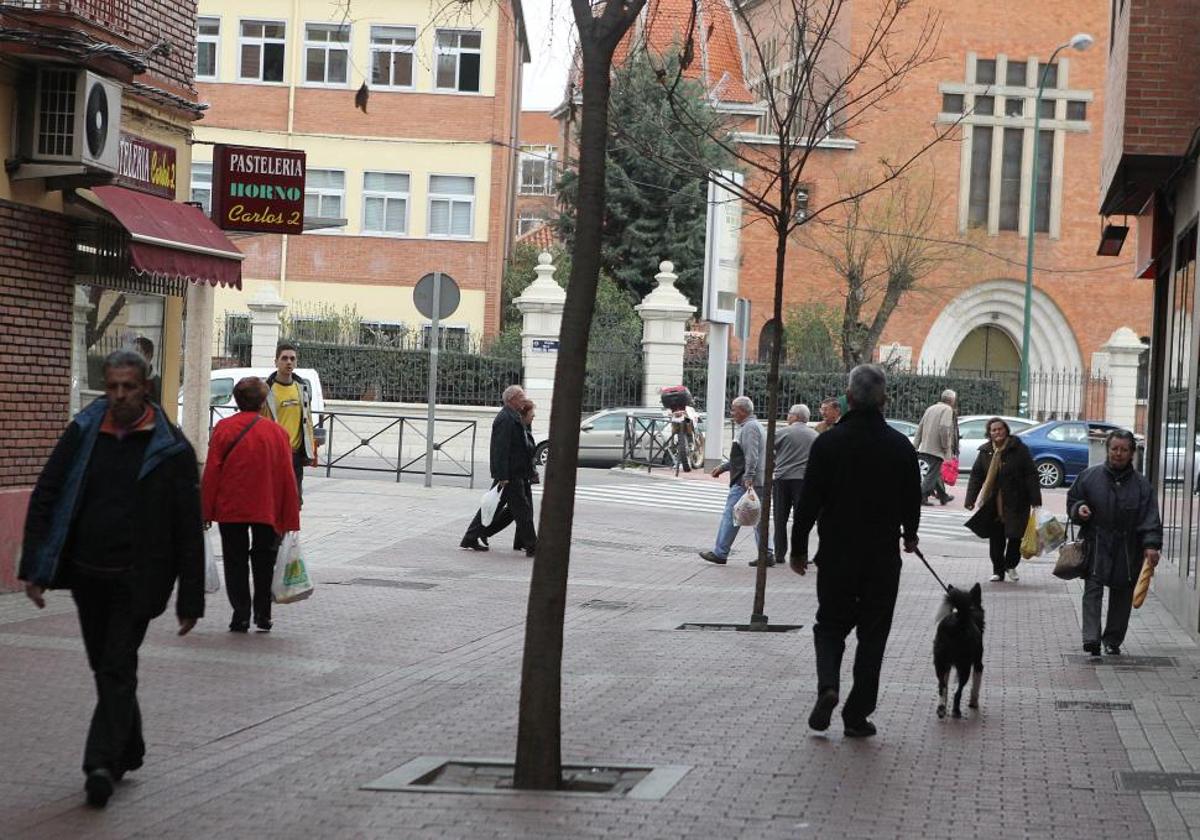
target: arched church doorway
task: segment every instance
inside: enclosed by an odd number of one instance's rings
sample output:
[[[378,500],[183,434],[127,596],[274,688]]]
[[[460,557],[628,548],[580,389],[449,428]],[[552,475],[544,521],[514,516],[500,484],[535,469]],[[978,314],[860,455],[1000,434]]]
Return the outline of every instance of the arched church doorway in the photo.
[[[1002,328],[989,324],[972,329],[963,339],[954,353],[948,369],[951,373],[977,377],[988,377],[1001,382],[1005,392],[1004,413],[1012,414],[1017,411],[1019,396],[1020,351],[1011,336]]]

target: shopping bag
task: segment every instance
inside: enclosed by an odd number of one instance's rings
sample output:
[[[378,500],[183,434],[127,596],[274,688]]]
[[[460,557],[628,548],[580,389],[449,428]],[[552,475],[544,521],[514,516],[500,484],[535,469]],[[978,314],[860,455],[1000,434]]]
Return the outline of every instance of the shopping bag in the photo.
[[[733,516],[735,524],[741,526],[754,526],[758,524],[761,512],[761,503],[753,489],[749,489],[733,507]]]
[[[312,593],[314,587],[303,560],[298,532],[289,532],[284,535],[278,550],[271,590],[273,600],[277,603],[291,603],[308,598]]]
[[[1037,523],[1038,538],[1040,549],[1039,553],[1043,554],[1056,550],[1066,542],[1067,533],[1065,525],[1052,514],[1040,511],[1037,515]]]
[[[216,593],[220,591],[220,579],[218,573],[212,541],[212,532],[207,530],[204,534],[205,562],[205,584],[204,589],[206,593],[211,594]]]
[[[944,483],[952,486],[956,483],[959,472],[959,462],[957,458],[952,458],[944,461],[941,466],[941,474]]]
[[[1027,521],[1027,525],[1022,538],[1020,548],[1020,554],[1023,559],[1029,559],[1039,553],[1037,522],[1036,515],[1031,511]]]
[[[501,494],[501,488],[497,484],[487,491],[482,497],[480,503],[480,518],[481,524],[485,527],[490,525],[499,506]]]

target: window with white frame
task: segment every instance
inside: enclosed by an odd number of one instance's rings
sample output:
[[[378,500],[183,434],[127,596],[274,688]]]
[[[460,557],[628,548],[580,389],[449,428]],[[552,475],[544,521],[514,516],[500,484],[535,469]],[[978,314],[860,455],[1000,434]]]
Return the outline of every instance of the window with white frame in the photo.
[[[371,65],[372,87],[379,88],[412,88],[414,83],[414,48],[416,37],[416,28],[405,26],[371,26]]]
[[[220,19],[213,17],[197,17],[197,38],[195,75],[197,79],[216,79],[218,74]]]
[[[441,91],[451,91],[476,93],[480,91],[481,59],[481,35],[480,31],[462,30],[436,30],[435,65],[435,89]]]
[[[363,180],[363,211],[362,232],[381,235],[404,235],[407,231],[407,214],[409,195],[410,175],[401,173],[365,172]]]
[[[520,178],[519,193],[527,195],[548,195],[554,192],[556,181],[556,160],[557,152],[555,146],[541,145],[523,145],[520,149]]]
[[[284,77],[286,23],[277,21],[242,20],[240,24],[239,57],[239,79],[267,82],[282,82]]]
[[[201,205],[206,216],[211,214],[212,186],[212,163],[193,162],[191,168],[190,200]]]
[[[345,85],[348,79],[348,55],[350,35],[349,25],[325,24],[305,24],[305,83],[310,84]]]
[[[548,220],[545,216],[534,213],[523,213],[518,216],[517,223],[517,235],[521,236],[534,230],[545,224]]]
[[[344,217],[345,182],[345,172],[341,170],[317,169],[309,168],[306,174],[304,205],[306,219],[319,218],[330,219]]]
[[[475,178],[471,176],[431,175],[429,181],[428,235],[434,237],[454,237],[469,238],[473,234]]]

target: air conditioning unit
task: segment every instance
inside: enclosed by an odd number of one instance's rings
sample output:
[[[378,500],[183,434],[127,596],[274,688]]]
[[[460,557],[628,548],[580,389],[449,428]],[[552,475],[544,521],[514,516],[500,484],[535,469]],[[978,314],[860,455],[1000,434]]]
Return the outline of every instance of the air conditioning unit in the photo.
[[[80,164],[88,169],[116,172],[118,168],[122,87],[120,83],[78,68],[51,66],[38,67],[32,109],[32,118],[26,125],[24,150],[27,160],[37,163]]]

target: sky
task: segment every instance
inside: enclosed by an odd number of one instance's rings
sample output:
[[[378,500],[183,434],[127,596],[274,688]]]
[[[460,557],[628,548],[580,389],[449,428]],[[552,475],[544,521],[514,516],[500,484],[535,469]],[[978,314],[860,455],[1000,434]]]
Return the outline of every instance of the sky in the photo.
[[[568,66],[574,40],[574,25],[569,0],[522,0],[532,59],[524,68],[522,106],[523,110],[549,110],[560,104],[564,97]]]

